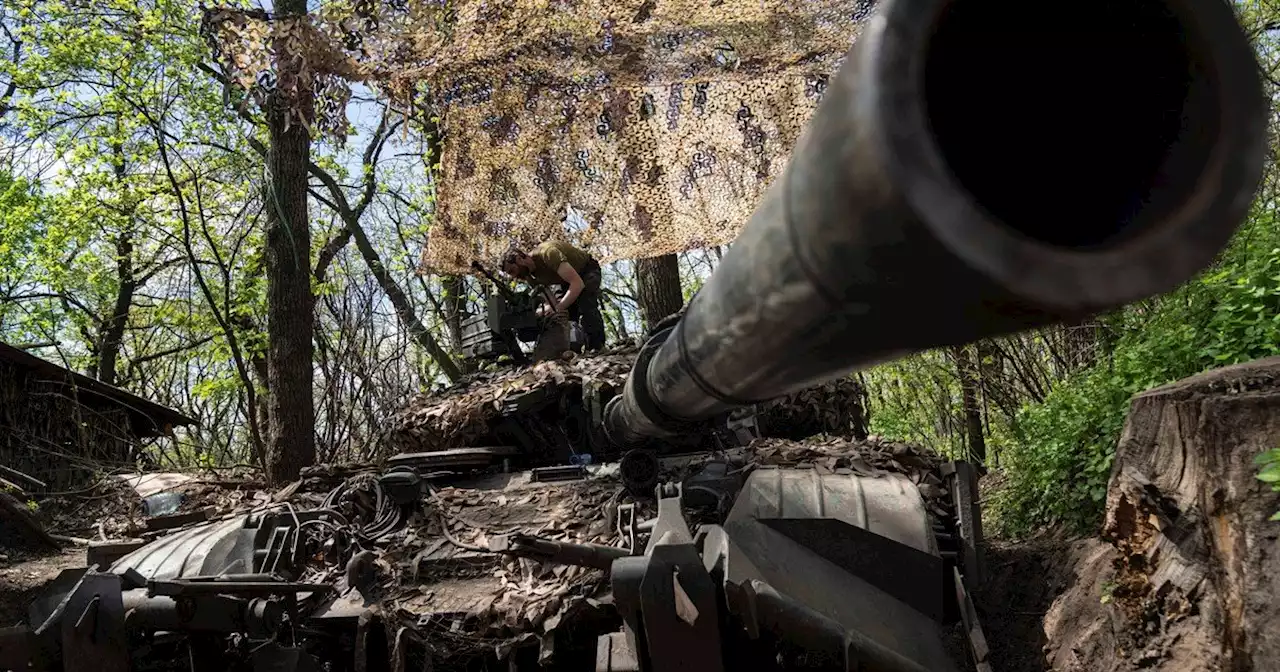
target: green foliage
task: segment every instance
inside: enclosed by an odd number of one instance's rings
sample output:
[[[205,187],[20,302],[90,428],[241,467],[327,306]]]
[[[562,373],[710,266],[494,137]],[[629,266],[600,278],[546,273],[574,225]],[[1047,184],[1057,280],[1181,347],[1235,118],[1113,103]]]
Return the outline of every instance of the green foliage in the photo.
[[[1280,492],[1280,449],[1272,449],[1255,457],[1255,463],[1259,468],[1258,479],[1270,485],[1274,492]],[[1270,521],[1280,521],[1280,511],[1271,516]]]
[[[1041,404],[1026,404],[1018,418],[1018,429],[1005,452],[1009,486],[994,498],[992,518],[1003,532],[1017,535],[1046,524],[1063,524],[1084,532],[1099,522],[1116,446],[1133,394],[1219,366],[1247,361],[1280,353],[1280,234],[1271,209],[1258,209],[1214,268],[1170,295],[1126,309],[1111,319],[1125,330],[1107,359],[1059,381]],[[1280,478],[1280,466],[1273,472]]]
[[[1084,333],[1037,331],[977,346],[987,463],[1007,475],[1004,486],[989,494],[986,510],[989,526],[995,533],[1018,537],[1048,524],[1086,532],[1100,522],[1116,448],[1133,394],[1210,369],[1280,353],[1280,232],[1273,203],[1257,203],[1253,213],[1215,265],[1174,292],[1106,315]],[[935,350],[877,367],[863,375],[871,403],[871,430],[875,433],[921,442],[952,458],[964,455],[966,425],[956,362],[948,350]],[[1089,341],[1088,355],[1071,356],[1073,339]],[[1264,468],[1264,478],[1280,478],[1279,464]]]
[[[943,351],[932,351],[874,368],[866,373],[865,381],[872,399],[873,412],[870,418],[870,431],[875,434],[919,442],[948,455],[959,456],[963,448],[964,437],[958,420],[961,406],[960,386]]]
[[[1113,581],[1108,580],[1104,582],[1101,588],[1100,603],[1104,605],[1109,603],[1113,598],[1115,589],[1119,586]]]

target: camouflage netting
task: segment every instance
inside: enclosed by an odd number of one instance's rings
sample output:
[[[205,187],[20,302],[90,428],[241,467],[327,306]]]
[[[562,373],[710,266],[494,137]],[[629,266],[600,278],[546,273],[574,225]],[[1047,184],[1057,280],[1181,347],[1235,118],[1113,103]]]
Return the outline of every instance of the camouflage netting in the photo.
[[[938,453],[919,444],[888,439],[878,436],[872,436],[862,440],[852,441],[837,439],[794,441],[770,438],[758,439],[749,446],[749,459],[753,467],[814,468],[823,473],[853,473],[861,476],[880,477],[890,473],[902,474],[917,485],[926,505],[934,515],[945,516],[950,503],[950,492],[940,476],[939,468],[945,460]]]
[[[564,394],[580,394],[583,384],[621,390],[632,367],[636,350],[619,348],[608,353],[566,361],[555,360],[493,373],[480,374],[438,393],[420,395],[390,419],[378,451],[381,458],[397,452],[426,452],[471,446],[476,441],[492,433],[492,423],[498,419],[508,397],[540,388],[556,389]],[[824,434],[862,439],[866,437],[865,394],[857,381],[845,378],[796,392],[757,407],[757,423],[765,436],[797,439]]]
[[[587,384],[621,389],[634,362],[635,352],[620,349],[611,353],[565,360],[550,360],[525,367],[511,368],[492,373],[477,374],[441,392],[420,395],[392,417],[380,442],[378,456],[383,457],[399,452],[426,452],[470,446],[478,439],[491,433],[490,423],[501,415],[505,400],[515,395],[541,388],[553,388],[566,394]]]
[[[318,91],[317,111],[299,116],[331,134],[345,128],[346,80],[371,82],[400,104],[421,103],[415,94],[424,91],[444,133],[437,218],[423,261],[424,270],[468,274],[471,260],[493,261],[513,243],[528,246],[547,238],[567,238],[592,250],[602,260],[653,256],[732,241],[785,161],[873,1],[817,0],[801,3],[778,0],[363,0],[328,3],[310,20],[280,19],[225,8],[206,11],[205,31],[224,67],[243,88],[257,92],[311,85]],[[272,64],[274,49],[294,53],[299,74],[279,78]],[[559,221],[568,206],[584,214],[586,228],[570,231]]]

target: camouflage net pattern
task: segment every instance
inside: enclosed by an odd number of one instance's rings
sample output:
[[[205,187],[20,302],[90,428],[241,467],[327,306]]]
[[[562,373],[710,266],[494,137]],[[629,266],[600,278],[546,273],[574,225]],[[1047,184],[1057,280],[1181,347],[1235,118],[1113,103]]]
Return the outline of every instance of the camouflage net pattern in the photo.
[[[307,19],[278,19],[226,8],[205,11],[205,31],[225,71],[244,90],[265,92],[276,86],[313,86],[317,92],[316,111],[300,117],[331,134],[345,128],[346,81],[371,82],[400,106],[425,105],[437,114],[443,135],[436,219],[423,260],[423,271],[469,274],[472,259],[492,263],[512,245],[530,247],[544,239],[565,238],[590,250],[602,261],[653,256],[732,241],[766,189],[782,171],[791,150],[874,3],[870,0],[614,0],[360,0],[328,3]],[[276,56],[287,51],[300,74],[286,82],[275,79]],[[581,213],[586,226],[566,227],[561,220],[568,206]]]
[[[427,452],[488,445],[483,438],[493,436],[494,424],[500,421],[506,402],[514,396],[544,388],[563,396],[581,396],[581,387],[588,386],[609,391],[610,396],[623,388],[638,351],[633,348],[622,347],[594,356],[582,356],[569,360],[556,360],[489,373],[475,374],[445,390],[419,395],[389,418],[377,452],[381,458],[400,452]],[[757,421],[763,436],[799,439],[821,434],[862,439],[867,437],[867,402],[865,389],[853,378],[841,378],[756,405]],[[529,412],[524,430],[534,434],[547,420]],[[545,436],[555,436],[552,426],[545,427]]]

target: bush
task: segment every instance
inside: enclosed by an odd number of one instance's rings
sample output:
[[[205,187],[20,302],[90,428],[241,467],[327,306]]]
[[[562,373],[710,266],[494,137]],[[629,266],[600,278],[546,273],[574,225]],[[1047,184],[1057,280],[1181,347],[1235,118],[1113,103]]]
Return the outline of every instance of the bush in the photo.
[[[1122,334],[1105,360],[1058,381],[1042,403],[1024,406],[1014,424],[1013,441],[1003,449],[1008,485],[991,501],[994,527],[1007,535],[1020,535],[1043,525],[1064,524],[1083,532],[1099,524],[1115,449],[1132,395],[1218,366],[1247,361],[1280,353],[1280,240],[1270,210],[1254,216],[1213,269],[1171,294],[1110,316],[1107,320]]]

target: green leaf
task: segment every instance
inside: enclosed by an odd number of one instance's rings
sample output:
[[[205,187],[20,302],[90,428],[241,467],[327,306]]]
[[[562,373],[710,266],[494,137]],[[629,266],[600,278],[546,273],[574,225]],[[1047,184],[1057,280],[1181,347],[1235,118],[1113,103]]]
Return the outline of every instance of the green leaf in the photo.
[[[1264,466],[1273,462],[1280,462],[1280,449],[1272,449],[1255,456],[1254,461],[1255,465],[1260,466]]]
[[[1276,463],[1268,466],[1257,475],[1258,480],[1268,483],[1280,483],[1280,463]]]

